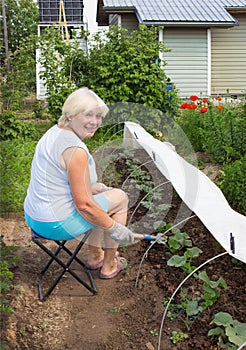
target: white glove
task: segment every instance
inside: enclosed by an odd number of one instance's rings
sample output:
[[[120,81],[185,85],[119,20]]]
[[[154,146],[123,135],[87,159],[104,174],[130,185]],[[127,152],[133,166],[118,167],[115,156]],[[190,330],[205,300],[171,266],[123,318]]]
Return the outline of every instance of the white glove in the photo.
[[[134,241],[134,236],[131,230],[130,230],[122,224],[115,222],[112,228],[105,230],[105,231],[109,233],[111,238],[115,240],[117,242],[121,241],[122,242],[129,243],[133,243]]]

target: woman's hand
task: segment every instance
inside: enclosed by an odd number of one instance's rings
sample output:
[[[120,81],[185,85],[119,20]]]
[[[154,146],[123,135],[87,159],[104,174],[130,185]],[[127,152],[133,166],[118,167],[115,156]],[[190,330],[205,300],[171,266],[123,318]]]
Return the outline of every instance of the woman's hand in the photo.
[[[105,230],[105,232],[109,233],[110,237],[116,241],[116,242],[127,243],[133,243],[134,241],[134,236],[133,232],[123,225],[117,222],[114,222],[114,224],[112,228]]]

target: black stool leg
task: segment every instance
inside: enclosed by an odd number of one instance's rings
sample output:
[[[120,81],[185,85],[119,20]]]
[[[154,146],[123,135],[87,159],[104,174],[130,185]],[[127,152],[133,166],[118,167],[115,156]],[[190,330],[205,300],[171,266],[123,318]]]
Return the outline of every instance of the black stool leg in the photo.
[[[70,273],[73,277],[87,289],[95,295],[97,293],[97,289],[90,271],[86,266],[77,256],[84,243],[86,239],[89,235],[89,232],[85,235],[76,248],[73,253],[68,249],[65,245],[67,241],[55,241],[58,246],[58,248],[53,252],[40,242],[38,237],[32,237],[33,242],[35,243],[51,257],[47,264],[45,266],[40,273],[38,279],[38,295],[40,301],[45,301],[50,295],[63,276],[66,272]],[[62,268],[56,279],[53,282],[45,294],[43,294],[42,281],[44,275],[54,260],[62,267]],[[81,278],[72,270],[71,271],[70,266],[73,261],[74,260],[82,266],[89,280],[90,284],[87,283]],[[65,263],[57,256],[63,249],[70,257],[66,263]]]

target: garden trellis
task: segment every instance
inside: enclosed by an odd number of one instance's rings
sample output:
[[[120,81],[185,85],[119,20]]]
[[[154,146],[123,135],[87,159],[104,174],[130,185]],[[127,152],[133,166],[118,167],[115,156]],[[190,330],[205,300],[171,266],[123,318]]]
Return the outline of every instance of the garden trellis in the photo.
[[[124,144],[136,148],[143,148],[152,159],[159,171],[171,182],[173,187],[183,201],[200,219],[214,237],[231,256],[246,263],[246,247],[245,243],[246,225],[246,217],[232,209],[228,203],[221,190],[201,171],[181,157],[170,145],[155,138],[151,135],[142,127],[137,123],[126,121],[124,131]]]

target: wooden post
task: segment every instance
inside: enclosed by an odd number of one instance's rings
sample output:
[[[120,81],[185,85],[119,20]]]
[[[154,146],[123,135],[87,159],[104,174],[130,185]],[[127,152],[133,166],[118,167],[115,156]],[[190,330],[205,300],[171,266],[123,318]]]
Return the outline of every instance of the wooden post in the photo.
[[[67,45],[69,42],[69,34],[67,26],[66,16],[65,11],[63,0],[60,0],[59,17],[58,35],[60,35],[62,25],[65,29],[66,39]]]

